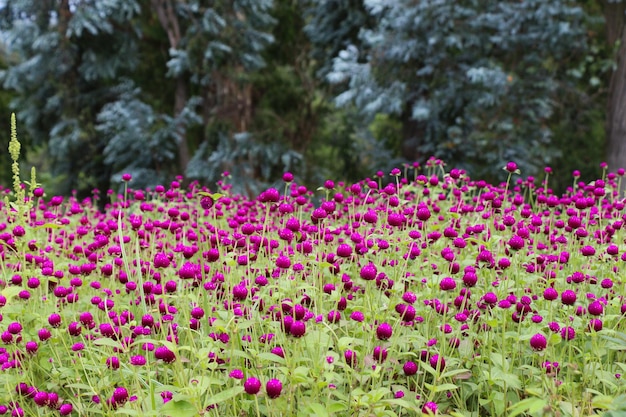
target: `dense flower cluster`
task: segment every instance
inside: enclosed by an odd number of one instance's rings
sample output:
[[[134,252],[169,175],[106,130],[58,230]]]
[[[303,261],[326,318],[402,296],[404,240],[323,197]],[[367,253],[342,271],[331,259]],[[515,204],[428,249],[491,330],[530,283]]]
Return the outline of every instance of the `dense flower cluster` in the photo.
[[[577,182],[561,197],[533,178],[518,179],[514,162],[505,166],[512,182],[495,185],[470,179],[462,170],[443,171],[441,161],[433,160],[410,176],[398,169],[383,184],[384,173],[351,185],[328,180],[321,188],[322,200],[314,205],[314,192],[294,182],[293,174],[284,174],[285,190],[268,189],[255,199],[230,194],[227,183],[220,183],[219,195],[193,183],[184,189],[180,179],[151,190],[128,190],[100,213],[92,201],[47,197],[41,187],[29,197],[32,208],[27,219],[12,218],[10,206],[2,205],[6,221],[0,224],[0,250],[5,272],[0,285],[0,370],[16,388],[0,394],[0,414],[36,415],[41,407],[62,415],[108,414],[123,408],[142,414],[156,392],[161,415],[175,414],[182,404],[195,411],[229,413],[234,409],[253,415],[273,407],[294,415],[329,408],[340,414],[358,413],[353,407],[401,410],[402,415],[446,413],[458,409],[480,414],[504,415],[509,404],[489,395],[486,385],[520,401],[536,390],[552,390],[541,398],[566,395],[579,396],[590,386],[607,395],[623,391],[617,345],[597,350],[598,340],[616,343],[612,335],[624,333],[626,306],[623,291],[625,202],[618,195],[620,175],[610,173],[592,183]],[[257,400],[265,395],[272,405]]]

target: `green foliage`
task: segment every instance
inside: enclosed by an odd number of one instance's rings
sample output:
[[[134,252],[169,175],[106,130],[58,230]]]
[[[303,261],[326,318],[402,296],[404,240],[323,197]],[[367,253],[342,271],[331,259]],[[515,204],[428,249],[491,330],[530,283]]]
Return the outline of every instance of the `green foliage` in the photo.
[[[137,65],[136,38],[127,35],[133,28],[133,19],[140,10],[137,1],[107,0],[95,3],[85,2],[74,9],[66,2],[20,0],[6,3],[0,15],[0,24],[5,32],[8,49],[21,60],[2,73],[3,88],[17,92],[12,104],[34,147],[48,142],[53,175],[67,174],[67,180],[58,192],[67,192],[76,187],[79,172],[85,173],[103,188],[108,188],[109,170],[101,155],[106,145],[94,127],[95,117],[105,103],[115,98],[110,89],[115,82],[114,77],[122,71],[132,70]]]
[[[93,188],[108,189],[125,171],[132,174],[137,187],[153,185],[180,174],[212,185],[228,169],[235,188],[252,192],[276,181],[285,169],[293,169],[312,186],[329,177],[350,181],[435,155],[482,178],[500,181],[505,173],[495,168],[515,159],[524,175],[536,175],[547,164],[558,174],[551,183],[559,192],[571,184],[570,171],[580,169],[584,178],[594,176],[604,151],[604,101],[615,50],[604,41],[601,8],[597,2],[560,0],[505,1],[447,0],[432,2],[365,0],[254,0],[176,2],[170,24],[163,25],[154,2],[131,0],[76,1],[14,0],[0,5],[0,22],[6,41],[5,68],[0,73],[4,89],[0,100],[16,111],[29,160],[50,168],[43,177],[50,192],[89,195]],[[10,180],[9,159],[1,160],[5,184]],[[183,145],[187,145],[191,163],[185,166]],[[176,25],[178,33],[168,33]]]
[[[551,143],[552,133],[547,123],[553,113],[554,103],[561,91],[570,88],[564,69],[585,52],[586,44],[582,22],[583,10],[565,1],[491,1],[387,2],[371,0],[365,2],[368,13],[377,19],[377,26],[371,30],[361,30],[357,45],[345,48],[334,61],[333,70],[327,75],[330,81],[344,86],[344,91],[335,98],[339,105],[354,104],[363,114],[371,119],[379,113],[393,115],[403,123],[406,143],[411,146],[403,153],[406,158],[424,159],[433,154],[453,164],[470,169],[476,176],[487,176],[492,166],[503,166],[508,160],[516,160],[525,172],[534,172],[551,162],[558,152]]]

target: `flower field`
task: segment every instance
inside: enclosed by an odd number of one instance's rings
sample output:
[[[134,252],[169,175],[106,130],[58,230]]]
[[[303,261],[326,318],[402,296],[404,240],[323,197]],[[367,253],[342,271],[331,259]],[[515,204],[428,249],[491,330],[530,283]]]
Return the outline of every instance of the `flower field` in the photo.
[[[549,168],[541,181],[520,176],[514,163],[506,165],[510,180],[497,186],[471,179],[460,169],[446,169],[441,161],[432,158],[424,167],[406,167],[353,184],[327,182],[317,191],[295,184],[290,173],[284,175],[284,189],[268,189],[254,200],[230,193],[226,176],[214,191],[194,183],[184,188],[179,180],[152,190],[133,190],[131,175],[124,176],[124,192],[112,193],[106,212],[98,212],[96,197],[84,201],[48,195],[35,182],[22,187],[18,175],[1,208],[0,236],[2,263],[0,307],[0,415],[23,416],[65,415],[86,416],[412,416],[416,415],[493,416],[509,415],[558,416],[618,415],[626,409],[626,332],[624,201],[617,196],[624,172],[610,173],[591,183],[573,181],[572,190],[560,197],[549,190]]]

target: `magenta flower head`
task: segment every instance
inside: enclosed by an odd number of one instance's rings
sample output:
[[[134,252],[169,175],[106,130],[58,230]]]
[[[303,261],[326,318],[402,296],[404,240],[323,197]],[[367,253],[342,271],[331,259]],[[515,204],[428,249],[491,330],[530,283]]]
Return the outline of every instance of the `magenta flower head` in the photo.
[[[591,319],[590,318],[589,324],[588,326],[589,330],[593,330],[597,332],[601,331],[603,327],[603,323],[602,320],[595,318]]]
[[[352,367],[356,366],[357,362],[357,357],[356,352],[355,352],[351,350],[346,350],[344,353],[344,358],[347,364]]]
[[[381,363],[385,361],[388,355],[388,353],[387,349],[386,349],[381,346],[376,346],[373,351],[373,356],[375,360]]]
[[[126,402],[128,400],[129,396],[127,389],[123,387],[119,387],[114,390],[112,398],[116,404],[122,404]]]
[[[121,179],[122,177],[122,181],[127,182],[131,181],[132,177],[131,174],[127,173],[123,173]]]
[[[261,387],[261,381],[256,378],[252,377],[246,379],[244,383],[244,389],[246,393],[251,395],[255,395],[260,391]]]
[[[285,172],[283,175],[283,181],[287,182],[288,183],[292,182],[294,179],[294,175],[290,172]]]
[[[525,244],[524,239],[518,235],[514,235],[509,239],[508,244],[512,250],[519,250],[523,248]]]
[[[369,263],[361,268],[360,276],[362,279],[370,281],[375,279],[377,275],[377,270],[376,266],[372,263]]]
[[[111,369],[118,369],[120,366],[120,362],[118,357],[114,356],[110,357],[109,356],[106,360],[106,366]]]
[[[63,403],[59,408],[59,414],[63,416],[71,415],[72,411],[73,411],[73,407],[71,403]]]
[[[575,292],[572,290],[566,290],[561,293],[561,300],[564,305],[573,305],[576,301],[577,297]]]
[[[576,334],[574,328],[570,326],[566,326],[562,328],[560,332],[562,339],[568,341],[574,339]]]
[[[450,277],[446,277],[441,280],[440,285],[440,289],[444,291],[448,291],[453,290],[456,288],[456,281],[452,278]]]
[[[516,163],[514,162],[508,162],[505,167],[505,170],[510,173],[514,173],[518,168]]]
[[[160,346],[155,349],[154,354],[156,359],[158,359],[162,360],[166,363],[171,363],[175,361],[176,359],[175,353],[165,346]]]
[[[596,300],[596,301],[591,302],[588,307],[588,313],[594,316],[599,316],[603,314],[604,309],[603,308],[603,304],[600,302]]]
[[[305,334],[306,330],[306,326],[305,322],[299,320],[295,320],[291,325],[289,332],[290,332],[292,336],[297,337],[301,337]]]
[[[406,376],[411,376],[416,374],[418,370],[418,367],[416,363],[411,361],[407,361],[403,366],[403,370]]]
[[[234,369],[229,373],[229,377],[234,379],[238,379],[240,380],[244,378],[244,374],[242,370],[238,369]]]
[[[446,364],[445,359],[441,356],[437,354],[435,354],[429,358],[429,363],[431,367],[442,372],[445,368]]]
[[[596,252],[594,247],[589,245],[587,245],[581,248],[581,252],[583,256],[587,257],[595,255],[595,251]]]
[[[558,292],[552,287],[548,287],[544,290],[543,295],[544,299],[550,301],[554,300],[558,298]]]
[[[388,340],[392,335],[393,331],[392,326],[387,323],[382,323],[377,327],[376,332],[377,338],[380,340]]]
[[[430,401],[426,403],[425,404],[422,409],[422,413],[429,415],[436,415],[438,411],[438,405],[434,402]]]
[[[213,207],[214,202],[213,198],[208,196],[205,196],[201,198],[200,203],[201,207],[205,210],[207,210]]]
[[[274,399],[279,397],[281,393],[282,389],[282,383],[280,380],[276,379],[270,379],[266,384],[266,391],[269,397],[270,398]]]
[[[538,333],[534,335],[533,335],[530,340],[530,345],[532,349],[536,351],[540,351],[544,350],[547,346],[547,340],[545,336],[542,334]]]

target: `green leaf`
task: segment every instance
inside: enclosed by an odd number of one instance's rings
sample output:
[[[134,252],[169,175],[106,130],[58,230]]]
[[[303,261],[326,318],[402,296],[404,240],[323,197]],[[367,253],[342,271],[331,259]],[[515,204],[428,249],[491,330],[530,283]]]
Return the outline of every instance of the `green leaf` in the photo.
[[[441,392],[454,390],[458,389],[458,386],[455,385],[450,383],[445,383],[447,384],[442,384],[434,386],[434,390],[432,390],[436,393]]]
[[[121,343],[117,341],[113,340],[109,338],[99,338],[95,340],[94,339],[93,344],[97,346],[107,346],[118,349],[123,350],[123,347]]]
[[[1,292],[1,293],[7,300],[12,298],[16,296],[21,292],[23,288],[19,286],[11,286],[4,288]]]
[[[236,386],[223,391],[222,391],[217,394],[212,396],[205,401],[206,406],[212,405],[216,405],[231,399],[242,393],[244,390],[243,386]]]
[[[308,408],[312,411],[314,416],[321,417],[330,417],[327,410],[326,409],[322,404],[317,403],[313,403],[308,405]]]
[[[508,417],[514,417],[521,414],[526,413],[532,414],[542,409],[547,405],[547,401],[544,399],[534,397],[530,397],[520,401],[509,408]]]
[[[266,361],[275,362],[281,364],[285,364],[285,359],[273,353],[267,352],[263,352],[256,355],[259,359],[261,359]]]
[[[45,229],[49,228],[54,229],[59,229],[63,228],[63,226],[59,224],[53,223],[44,223],[46,224],[36,226],[32,226],[33,229],[41,229],[41,228]]]
[[[169,401],[163,405],[160,410],[160,415],[165,416],[188,417],[193,417],[198,415],[198,410],[194,407],[192,403],[186,400],[174,400]]]

